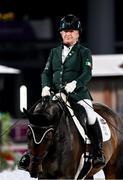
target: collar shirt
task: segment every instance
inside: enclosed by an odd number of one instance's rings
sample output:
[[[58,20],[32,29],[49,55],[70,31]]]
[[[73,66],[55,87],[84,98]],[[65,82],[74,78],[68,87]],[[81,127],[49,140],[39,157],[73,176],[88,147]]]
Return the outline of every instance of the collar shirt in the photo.
[[[68,47],[64,45],[63,47],[62,54],[62,62],[63,64],[67,56],[71,50],[73,46]]]

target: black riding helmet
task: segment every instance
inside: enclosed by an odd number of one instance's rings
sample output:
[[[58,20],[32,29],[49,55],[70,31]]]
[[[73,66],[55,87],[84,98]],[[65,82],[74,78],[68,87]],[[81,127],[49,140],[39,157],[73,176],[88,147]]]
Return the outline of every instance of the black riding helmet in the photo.
[[[65,16],[61,19],[59,29],[59,31],[66,30],[70,30],[68,29],[73,30],[79,30],[80,34],[82,31],[81,22],[80,21],[76,16],[72,14],[69,14]]]

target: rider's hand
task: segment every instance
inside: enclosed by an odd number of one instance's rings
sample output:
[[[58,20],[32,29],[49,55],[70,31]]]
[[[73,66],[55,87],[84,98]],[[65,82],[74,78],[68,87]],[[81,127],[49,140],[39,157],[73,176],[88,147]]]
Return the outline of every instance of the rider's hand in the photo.
[[[75,80],[71,82],[66,84],[65,89],[67,93],[71,93],[75,90],[76,86],[76,82],[77,83]]]
[[[50,91],[50,87],[46,86],[42,89],[42,91],[41,95],[42,97],[49,96],[51,95]]]

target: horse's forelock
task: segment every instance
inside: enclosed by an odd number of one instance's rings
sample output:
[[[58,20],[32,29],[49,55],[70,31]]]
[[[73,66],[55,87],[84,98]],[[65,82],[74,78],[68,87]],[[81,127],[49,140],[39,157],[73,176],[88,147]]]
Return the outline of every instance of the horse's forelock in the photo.
[[[45,112],[41,113],[35,113],[31,114],[31,116],[29,118],[29,122],[32,124],[40,127],[45,126],[45,127],[48,126],[53,125],[53,121],[51,116],[49,116],[51,115]]]
[[[33,111],[34,112],[27,111],[29,110],[24,109],[24,112],[28,119],[30,123],[30,124],[42,127],[43,126],[53,126],[53,124],[57,122],[55,122],[56,120],[57,119],[53,117],[56,115],[56,103],[54,103],[54,102],[50,100],[51,101],[44,102],[46,103],[42,102],[38,103],[35,107]]]
[[[42,103],[38,103],[35,108],[33,112],[36,113],[41,112],[43,108],[44,105]]]
[[[51,100],[47,101],[42,100],[42,102],[38,103],[35,108],[34,111],[34,113],[40,113],[45,112],[47,108],[52,106],[52,101]]]

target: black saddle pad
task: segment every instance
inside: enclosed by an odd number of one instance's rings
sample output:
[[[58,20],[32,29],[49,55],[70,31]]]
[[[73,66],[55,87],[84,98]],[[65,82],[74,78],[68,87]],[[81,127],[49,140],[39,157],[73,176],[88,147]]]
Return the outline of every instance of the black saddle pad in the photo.
[[[79,121],[81,125],[84,129],[87,134],[87,116],[85,108],[79,104],[78,104],[75,102],[71,100],[69,101],[71,106],[73,110],[75,115]]]

